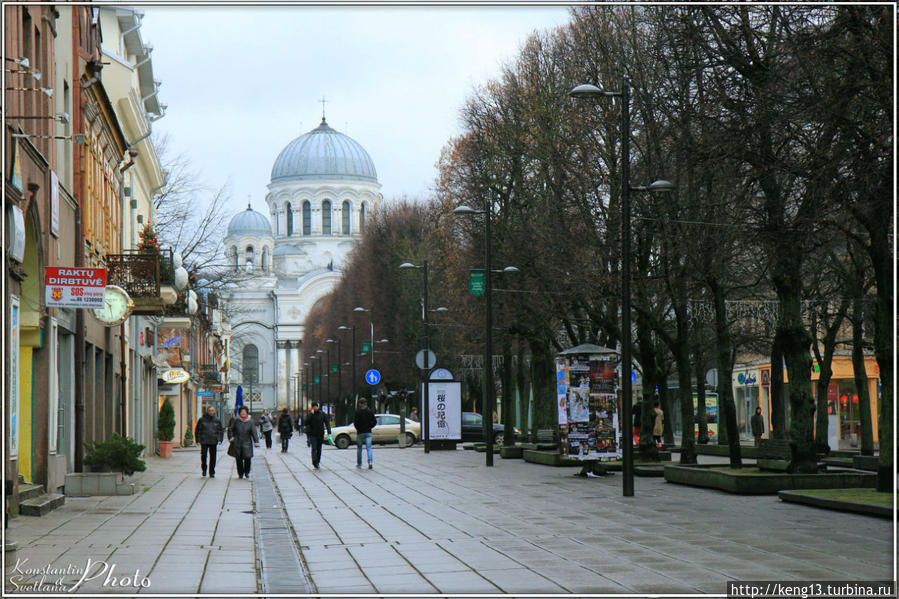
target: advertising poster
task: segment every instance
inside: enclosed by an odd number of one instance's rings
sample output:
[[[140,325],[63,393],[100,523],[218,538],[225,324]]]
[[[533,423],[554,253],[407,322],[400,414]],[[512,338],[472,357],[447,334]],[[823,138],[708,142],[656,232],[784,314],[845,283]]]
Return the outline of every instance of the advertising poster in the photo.
[[[614,356],[593,355],[571,356],[568,361],[569,383],[566,389],[566,402],[568,410],[567,431],[564,450],[571,458],[611,461],[620,459],[617,384]]]
[[[557,362],[557,393],[558,415],[558,424],[561,426],[567,425],[568,420],[567,407],[567,398],[569,377],[568,370],[568,364],[567,360],[561,360]]]
[[[461,383],[457,381],[431,380],[428,383],[429,409],[429,440],[461,440]],[[422,384],[422,395],[424,390]]]

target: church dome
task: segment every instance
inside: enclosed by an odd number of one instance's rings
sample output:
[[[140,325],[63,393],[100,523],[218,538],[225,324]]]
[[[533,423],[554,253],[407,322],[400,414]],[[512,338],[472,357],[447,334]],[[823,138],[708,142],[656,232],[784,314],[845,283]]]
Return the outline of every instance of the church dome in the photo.
[[[269,220],[262,214],[255,211],[248,205],[247,209],[233,217],[228,226],[228,236],[240,237],[248,235],[261,237],[273,235]]]
[[[315,129],[293,140],[280,153],[274,164],[271,175],[271,182],[311,179],[332,179],[369,181],[377,183],[377,174],[373,161],[365,149],[353,139],[331,128],[323,117],[321,124]]]

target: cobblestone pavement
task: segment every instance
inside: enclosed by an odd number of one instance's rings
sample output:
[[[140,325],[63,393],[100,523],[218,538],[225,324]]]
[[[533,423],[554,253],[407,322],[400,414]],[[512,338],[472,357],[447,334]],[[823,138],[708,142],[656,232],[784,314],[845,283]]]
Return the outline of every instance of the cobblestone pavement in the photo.
[[[621,497],[621,475],[577,479],[570,468],[554,468],[496,457],[494,468],[484,467],[484,454],[464,450],[423,452],[422,448],[375,447],[374,469],[355,468],[356,451],[325,447],[320,471],[312,468],[304,441],[294,438],[289,452],[258,449],[250,481],[237,479],[232,460],[222,450],[216,479],[200,478],[198,450],[175,451],[172,460],[148,459],[148,470],[134,477],[138,493],[128,497],[69,498],[63,507],[42,518],[17,517],[10,522],[7,538],[18,543],[18,552],[6,554],[5,587],[10,592],[40,580],[40,569],[53,568],[45,584],[63,577],[70,589],[88,563],[92,574],[108,569],[76,590],[85,593],[249,593],[572,594],[725,593],[727,580],[893,580],[893,528],[887,520],[784,503],[771,496],[750,497],[669,484],[658,478],[636,478],[634,498]],[[63,590],[44,587],[41,594]]]

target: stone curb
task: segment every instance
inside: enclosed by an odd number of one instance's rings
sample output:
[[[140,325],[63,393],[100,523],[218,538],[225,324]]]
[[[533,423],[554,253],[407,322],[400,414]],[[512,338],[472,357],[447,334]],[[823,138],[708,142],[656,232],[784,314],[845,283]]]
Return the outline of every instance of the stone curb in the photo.
[[[892,508],[876,504],[837,499],[811,495],[795,491],[778,491],[778,497],[785,502],[794,503],[827,509],[856,513],[878,517],[892,519],[894,514]]]

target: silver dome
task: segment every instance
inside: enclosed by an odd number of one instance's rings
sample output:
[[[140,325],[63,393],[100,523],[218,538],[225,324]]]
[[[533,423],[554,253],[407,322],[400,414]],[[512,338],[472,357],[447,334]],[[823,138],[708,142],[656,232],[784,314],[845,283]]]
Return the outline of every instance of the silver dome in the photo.
[[[255,211],[248,205],[247,209],[233,217],[228,226],[228,236],[241,237],[239,236],[251,235],[260,237],[273,235],[269,220],[262,214]]]
[[[271,175],[271,182],[311,179],[335,179],[369,181],[377,183],[377,173],[372,159],[363,147],[353,139],[331,128],[323,117],[321,124],[315,129],[295,139],[284,148],[274,163]]]

